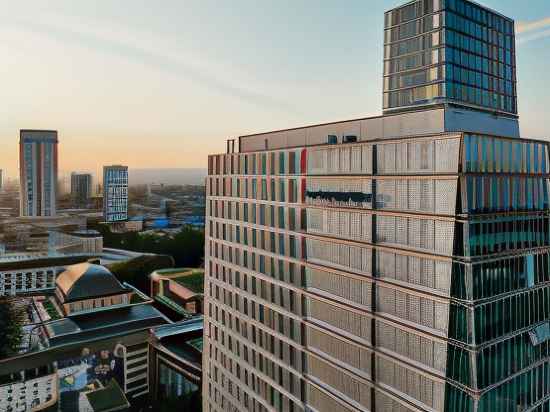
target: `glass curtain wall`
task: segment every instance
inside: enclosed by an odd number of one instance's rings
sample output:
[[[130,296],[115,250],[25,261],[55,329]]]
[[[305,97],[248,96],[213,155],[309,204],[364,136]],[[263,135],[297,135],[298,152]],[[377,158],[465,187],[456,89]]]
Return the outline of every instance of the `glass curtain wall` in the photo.
[[[447,355],[446,411],[515,411],[534,407],[538,411],[548,410],[548,402],[544,399],[550,395],[549,357],[550,345],[550,255],[548,190],[549,186],[547,143],[476,135],[465,135],[462,144],[462,174],[459,180],[462,199],[462,212],[456,231],[464,235],[455,240],[455,260],[452,269],[451,303],[449,313],[449,343]]]

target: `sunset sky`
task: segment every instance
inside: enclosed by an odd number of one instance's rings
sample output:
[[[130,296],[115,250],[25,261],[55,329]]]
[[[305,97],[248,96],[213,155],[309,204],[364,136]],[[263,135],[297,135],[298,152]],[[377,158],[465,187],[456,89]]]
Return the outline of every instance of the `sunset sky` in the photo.
[[[0,63],[0,167],[13,177],[18,171],[17,149],[19,128],[58,129],[60,142],[60,168],[65,172],[76,170],[97,172],[103,164],[121,163],[140,168],[205,167],[207,153],[224,152],[224,139],[247,133],[378,114],[381,113],[383,12],[405,1],[399,0],[296,1],[130,0],[58,0],[17,2],[0,0]],[[483,4],[515,19],[518,24],[518,61],[519,105],[523,137],[550,138],[549,106],[550,40],[550,0],[483,0]]]

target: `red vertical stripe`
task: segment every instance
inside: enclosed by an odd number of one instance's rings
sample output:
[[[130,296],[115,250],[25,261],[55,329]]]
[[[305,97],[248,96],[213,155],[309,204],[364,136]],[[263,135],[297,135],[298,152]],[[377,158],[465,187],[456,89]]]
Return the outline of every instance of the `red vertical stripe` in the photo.
[[[302,149],[301,154],[301,163],[300,161],[301,169],[301,174],[305,174],[306,173],[307,163],[307,156],[306,149]]]

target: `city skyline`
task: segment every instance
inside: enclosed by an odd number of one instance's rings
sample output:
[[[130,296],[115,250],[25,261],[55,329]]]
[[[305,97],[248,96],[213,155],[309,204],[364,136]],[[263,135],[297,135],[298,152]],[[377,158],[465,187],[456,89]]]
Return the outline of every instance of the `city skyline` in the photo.
[[[174,411],[219,412],[550,412],[550,140],[546,86],[550,64],[550,0],[305,0],[218,2],[214,0],[27,1],[11,4],[4,0],[6,12],[0,16],[0,86],[5,102],[0,113],[0,373],[0,412],[116,412]]]
[[[395,6],[400,1],[375,1],[368,4],[350,2],[345,9],[334,2],[324,2],[318,9],[306,4],[281,3],[261,6],[245,1],[235,8],[206,2],[193,2],[182,5],[167,2],[165,8],[151,12],[146,3],[132,3],[134,13],[123,13],[128,6],[122,2],[97,8],[84,4],[56,3],[56,7],[39,2],[27,7],[11,5],[1,29],[6,40],[0,47],[0,54],[7,63],[1,69],[2,87],[10,104],[5,104],[0,134],[3,143],[0,164],[7,178],[18,176],[17,156],[18,130],[24,128],[57,129],[60,141],[60,173],[75,170],[97,173],[102,164],[124,163],[131,168],[186,167],[205,167],[207,153],[214,152],[229,137],[272,129],[380,114],[381,73],[383,11]],[[550,8],[545,0],[531,1],[527,9],[510,0],[481,2],[516,20],[517,28],[519,114],[522,136],[534,138],[550,137],[550,129],[543,123],[545,106],[538,103],[544,98],[544,88],[537,86],[537,81],[547,74],[550,51]],[[45,70],[35,70],[40,64]]]

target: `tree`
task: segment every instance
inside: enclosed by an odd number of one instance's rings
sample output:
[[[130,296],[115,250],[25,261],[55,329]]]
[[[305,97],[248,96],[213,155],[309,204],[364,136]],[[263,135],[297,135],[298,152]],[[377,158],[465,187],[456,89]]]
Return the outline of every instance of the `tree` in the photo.
[[[100,225],[95,228],[100,231],[103,237],[104,246],[107,247],[147,253],[163,254],[172,256],[175,262],[176,267],[198,267],[202,264],[204,257],[204,250],[205,238],[204,231],[190,226],[184,226],[178,233],[173,236],[162,236],[155,234],[141,234],[136,232],[124,233],[112,233],[107,225]]]
[[[150,285],[149,274],[156,270],[161,269],[174,268],[174,259],[168,255],[142,255],[123,262],[116,262],[106,266],[119,281],[128,283],[150,296]]]
[[[173,256],[177,267],[199,267],[204,259],[204,246],[205,240],[204,235],[204,231],[187,226],[186,226],[169,241],[167,242],[166,246],[167,250],[164,252]]]
[[[0,297],[0,332],[0,358],[6,357],[16,352],[21,345],[23,337],[22,330],[25,314],[23,309],[16,306],[15,303],[15,299],[10,297]]]

